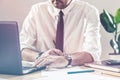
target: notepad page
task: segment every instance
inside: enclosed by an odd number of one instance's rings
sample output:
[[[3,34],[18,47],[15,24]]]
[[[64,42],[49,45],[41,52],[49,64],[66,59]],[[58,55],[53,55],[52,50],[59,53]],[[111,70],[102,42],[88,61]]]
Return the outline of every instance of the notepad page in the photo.
[[[80,70],[78,71],[83,70],[85,70],[79,67],[72,67],[74,68],[70,68],[66,69],[68,68],[62,69],[60,69],[48,71],[43,71],[41,72],[41,76],[44,76],[43,80],[56,80],[60,79],[58,80],[93,80],[94,77],[94,80],[120,80],[119,78],[114,77],[110,76],[106,76],[98,74],[99,75],[92,73],[85,73],[71,74],[67,74],[67,72],[73,70],[71,71]],[[36,78],[38,79],[34,79],[37,80],[42,80],[41,78]]]
[[[118,78],[110,76],[99,75],[95,74],[88,73],[84,73],[80,74],[82,73],[79,74],[67,75],[60,74],[62,75],[59,74],[59,75],[53,72],[53,74],[52,72],[50,76],[50,74],[47,76],[43,76],[43,74],[40,78],[32,79],[35,80],[120,80],[120,78]]]
[[[0,80],[8,80],[6,79],[0,78]]]
[[[85,69],[81,68],[78,66],[74,67],[65,68],[61,69],[51,68],[45,71],[42,71],[42,75],[46,75],[50,76],[51,75],[52,77],[51,73],[55,73],[57,76],[57,74],[60,75],[58,74],[63,75],[68,75],[68,72],[77,71],[82,71],[91,70],[91,68],[87,68]]]

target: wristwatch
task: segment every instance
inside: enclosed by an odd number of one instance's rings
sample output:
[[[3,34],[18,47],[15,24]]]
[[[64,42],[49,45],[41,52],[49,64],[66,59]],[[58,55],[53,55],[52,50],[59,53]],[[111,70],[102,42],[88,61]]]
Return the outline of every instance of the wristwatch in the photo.
[[[67,66],[71,65],[72,59],[69,55],[65,55],[65,57],[68,61],[68,62]]]

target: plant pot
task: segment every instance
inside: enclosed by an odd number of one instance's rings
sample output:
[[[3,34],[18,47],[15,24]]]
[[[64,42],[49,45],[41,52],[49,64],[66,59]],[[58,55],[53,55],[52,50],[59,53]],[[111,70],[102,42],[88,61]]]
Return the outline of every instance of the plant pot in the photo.
[[[109,54],[110,59],[115,60],[119,60],[120,62],[120,54],[110,53]]]

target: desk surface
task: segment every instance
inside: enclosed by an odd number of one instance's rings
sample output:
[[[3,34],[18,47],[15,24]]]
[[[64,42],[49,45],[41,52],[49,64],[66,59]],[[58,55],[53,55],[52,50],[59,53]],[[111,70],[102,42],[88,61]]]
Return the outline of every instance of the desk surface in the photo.
[[[0,78],[7,79],[7,80],[34,80],[39,78],[41,78],[40,80],[46,80],[46,79],[44,79],[45,78],[45,76],[41,76],[41,71],[38,71],[30,74],[27,74],[27,75],[19,75],[18,77],[17,75],[5,75],[5,74],[0,74]],[[103,71],[104,70],[94,69],[96,71],[89,74],[105,75],[105,76],[112,76],[112,75],[107,75],[103,73],[106,72],[109,73],[109,71]],[[116,76],[117,78],[120,78],[119,74],[118,76]],[[114,72],[110,72],[110,74],[113,74]],[[82,68],[87,68],[82,66]],[[114,77],[115,77],[115,76]]]
[[[40,74],[41,76],[41,72],[39,71],[36,72],[24,75],[10,75],[0,74],[0,78],[6,79],[9,80],[30,80],[35,79],[41,77]]]

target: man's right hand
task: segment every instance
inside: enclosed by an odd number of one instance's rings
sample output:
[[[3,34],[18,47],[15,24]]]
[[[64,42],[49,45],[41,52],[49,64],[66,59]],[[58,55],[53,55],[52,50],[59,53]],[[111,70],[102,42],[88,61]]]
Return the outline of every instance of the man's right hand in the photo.
[[[64,53],[58,49],[57,49],[53,48],[55,49],[51,49],[43,53],[41,56],[42,57],[50,55],[55,55],[60,56],[64,56]]]

